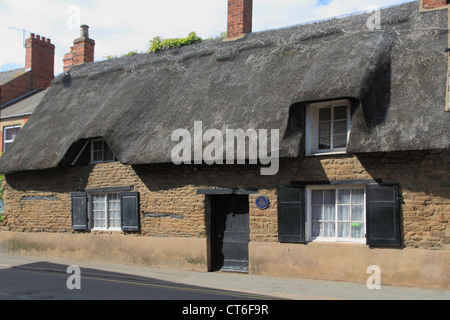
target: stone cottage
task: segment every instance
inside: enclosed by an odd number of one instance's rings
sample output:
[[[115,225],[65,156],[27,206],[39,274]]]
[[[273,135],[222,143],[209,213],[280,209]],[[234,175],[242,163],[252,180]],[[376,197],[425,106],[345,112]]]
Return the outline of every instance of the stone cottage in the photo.
[[[421,1],[382,9],[380,28],[368,28],[371,12],[270,31],[251,33],[251,1],[229,1],[229,24],[234,27],[225,40],[213,40],[164,51],[75,66],[55,80],[20,135],[0,160],[0,171],[7,177],[4,184],[5,218],[0,233],[0,247],[10,252],[137,264],[202,271],[222,270],[257,274],[366,283],[369,266],[379,266],[382,284],[390,284],[449,289],[450,235],[449,135],[448,88],[448,6],[428,9]],[[277,170],[271,174],[262,174],[272,164]],[[271,133],[264,141],[261,133]],[[244,154],[238,145],[244,143]]]

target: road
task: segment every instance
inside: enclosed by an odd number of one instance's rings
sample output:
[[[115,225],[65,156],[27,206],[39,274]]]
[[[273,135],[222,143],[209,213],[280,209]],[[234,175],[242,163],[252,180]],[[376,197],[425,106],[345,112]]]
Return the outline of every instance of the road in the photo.
[[[80,273],[67,272],[68,266],[45,263],[36,263],[35,265],[24,268],[17,267],[0,269],[0,300],[188,300],[192,301],[199,300],[263,300],[271,298],[249,293],[228,291],[173,283],[160,280],[91,269],[79,269]]]

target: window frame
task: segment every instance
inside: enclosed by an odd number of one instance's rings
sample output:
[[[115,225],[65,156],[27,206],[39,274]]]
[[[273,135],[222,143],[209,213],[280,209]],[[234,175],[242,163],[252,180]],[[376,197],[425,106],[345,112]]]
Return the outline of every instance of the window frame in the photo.
[[[367,194],[366,185],[362,184],[354,184],[350,185],[320,185],[306,186],[305,209],[306,218],[305,225],[306,225],[305,232],[305,238],[306,242],[322,242],[343,243],[347,243],[366,244],[367,222]],[[356,189],[363,190],[363,205],[364,227],[364,236],[360,238],[353,238],[349,237],[343,238],[337,236],[338,212],[338,205],[337,196],[338,190],[351,190]],[[312,237],[312,190],[335,190],[335,216],[334,220],[335,224],[335,237]]]
[[[98,138],[94,139],[90,139],[90,156],[91,160],[90,164],[107,163],[109,163],[117,161],[113,151],[111,149],[103,138]],[[94,146],[95,142],[102,142],[102,147],[101,151],[102,157],[101,155],[101,160],[94,160],[94,150],[95,152]],[[113,160],[105,160],[105,153],[106,147],[104,146],[107,146],[111,152],[113,156]]]
[[[351,102],[347,99],[341,99],[341,100],[313,103],[307,105],[306,110],[306,137],[305,141],[306,145],[306,155],[309,156],[321,155],[336,154],[346,154],[350,135],[351,111]],[[333,132],[333,123],[334,119],[333,114],[334,107],[342,106],[347,105],[347,112],[346,143],[346,147],[342,148],[333,148],[332,146],[334,133]],[[319,149],[318,144],[319,137],[318,133],[319,125],[319,110],[330,107],[332,110],[330,133],[330,142],[331,146],[330,149]]]
[[[3,145],[2,152],[5,152],[6,150],[6,145],[14,142],[15,138],[12,140],[6,140],[6,131],[9,129],[19,129],[19,133],[21,131],[22,127],[20,124],[18,125],[14,125],[4,126],[3,129]],[[17,138],[17,135],[16,136]]]
[[[94,193],[88,193],[88,204],[89,220],[91,220],[90,228],[88,229],[95,231],[118,231],[118,232],[122,231],[122,220],[121,211],[122,205],[120,196],[120,192],[115,192],[101,193],[98,192]],[[105,208],[104,212],[105,216],[103,220],[105,221],[105,227],[95,227],[94,214],[94,196],[104,196],[104,202]],[[119,208],[115,210],[119,212],[119,218],[114,218],[119,221],[119,227],[110,227],[110,215],[109,198],[112,194],[116,196],[119,204]]]

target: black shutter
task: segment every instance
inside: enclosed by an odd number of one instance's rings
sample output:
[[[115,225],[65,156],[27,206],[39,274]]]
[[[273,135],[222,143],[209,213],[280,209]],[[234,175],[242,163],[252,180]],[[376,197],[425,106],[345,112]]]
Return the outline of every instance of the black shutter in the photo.
[[[278,187],[277,190],[278,214],[278,236],[279,242],[292,243],[305,243],[305,189],[297,187]]]
[[[79,192],[75,193],[71,193],[71,203],[72,225],[73,230],[79,230],[83,231],[88,229],[87,205],[87,193],[83,192]]]
[[[397,185],[368,185],[367,188],[367,244],[371,246],[382,247],[401,247],[400,209],[399,204],[399,191]]]
[[[121,209],[122,231],[128,232],[139,231],[139,192],[120,192],[121,205]]]

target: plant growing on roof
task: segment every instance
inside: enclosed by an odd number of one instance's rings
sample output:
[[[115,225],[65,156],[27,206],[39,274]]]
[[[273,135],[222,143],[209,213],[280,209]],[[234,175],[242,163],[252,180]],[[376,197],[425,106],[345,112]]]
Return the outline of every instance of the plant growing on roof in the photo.
[[[141,53],[136,50],[133,51],[131,51],[125,54],[123,54],[119,56],[115,56],[109,55],[105,57],[105,59],[110,60],[114,59],[121,58],[134,55]]]
[[[185,45],[193,44],[194,43],[203,41],[202,38],[197,36],[195,32],[191,32],[186,38],[178,38],[166,39],[162,39],[158,36],[153,38],[154,39],[150,41],[150,46],[148,50],[148,52],[156,52],[162,50],[169,49],[182,46]]]

